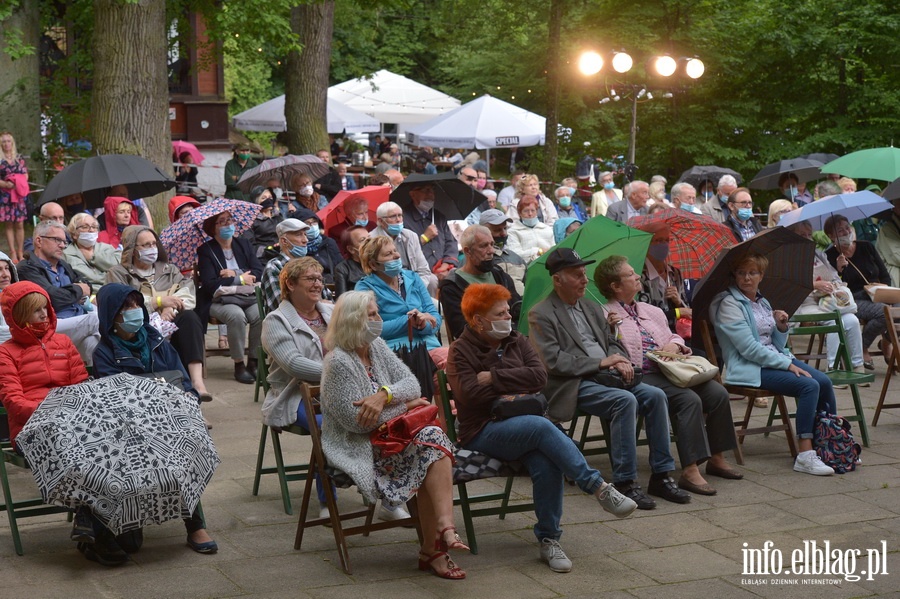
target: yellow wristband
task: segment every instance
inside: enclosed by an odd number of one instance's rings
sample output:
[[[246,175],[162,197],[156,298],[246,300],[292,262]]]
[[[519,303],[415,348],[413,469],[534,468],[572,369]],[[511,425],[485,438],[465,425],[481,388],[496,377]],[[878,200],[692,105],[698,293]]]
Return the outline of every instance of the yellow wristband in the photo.
[[[239,277],[239,281],[240,285],[244,285],[244,280],[242,275],[240,276]]]
[[[422,242],[427,244],[430,241],[428,237],[424,234],[422,234],[421,237]]]
[[[680,312],[680,308],[676,308],[675,310],[675,314],[676,318],[677,319],[681,317]]]
[[[382,385],[379,390],[384,390],[386,393],[388,398],[384,405],[388,405],[392,403],[393,399],[393,394],[391,390],[388,386],[384,385]]]
[[[157,299],[157,306],[160,308],[162,308],[162,300],[161,296],[157,296],[156,301]]]

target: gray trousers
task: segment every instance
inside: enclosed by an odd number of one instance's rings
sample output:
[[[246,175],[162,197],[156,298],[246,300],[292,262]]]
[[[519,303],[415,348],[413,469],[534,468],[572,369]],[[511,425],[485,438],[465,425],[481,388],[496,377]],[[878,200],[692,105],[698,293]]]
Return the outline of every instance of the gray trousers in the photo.
[[[260,342],[262,323],[256,303],[246,308],[231,304],[213,303],[210,308],[210,315],[226,325],[230,356],[235,361],[243,361],[245,353],[245,338],[247,338],[247,327],[249,324],[249,338],[248,357],[252,359],[256,358]]]

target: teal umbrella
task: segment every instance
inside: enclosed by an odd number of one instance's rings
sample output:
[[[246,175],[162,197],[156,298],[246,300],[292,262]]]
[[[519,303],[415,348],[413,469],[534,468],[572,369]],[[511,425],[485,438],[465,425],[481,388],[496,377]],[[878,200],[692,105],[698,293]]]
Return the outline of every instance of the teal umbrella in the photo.
[[[530,309],[548,296],[553,287],[551,277],[545,266],[547,257],[552,250],[558,247],[573,248],[583,259],[600,261],[612,255],[622,255],[627,257],[630,264],[637,272],[641,272],[649,245],[653,235],[630,227],[602,216],[597,216],[590,219],[574,232],[529,265],[525,279],[525,287],[518,330],[523,334],[528,335],[528,326],[527,315]],[[595,264],[585,266],[589,280],[585,297],[602,304],[607,301],[598,290],[594,281]]]
[[[887,147],[862,150],[851,153],[830,162],[821,168],[821,172],[839,174],[855,178],[862,178],[892,181],[900,177],[900,148]]]

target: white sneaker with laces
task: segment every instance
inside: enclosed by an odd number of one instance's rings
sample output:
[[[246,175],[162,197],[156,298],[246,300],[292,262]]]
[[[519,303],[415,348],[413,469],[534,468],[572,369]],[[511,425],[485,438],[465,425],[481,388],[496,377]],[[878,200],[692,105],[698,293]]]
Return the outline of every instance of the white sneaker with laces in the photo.
[[[794,471],[805,473],[818,476],[828,476],[834,474],[834,470],[830,467],[824,464],[821,459],[814,450],[807,450],[799,453],[796,459],[793,467]]]
[[[596,493],[597,499],[603,509],[619,518],[624,518],[630,515],[637,507],[636,502],[620,493],[612,484],[608,484]]]
[[[540,554],[542,561],[547,562],[551,570],[558,573],[567,573],[571,571],[572,567],[572,562],[566,555],[556,540],[546,538],[541,541]]]

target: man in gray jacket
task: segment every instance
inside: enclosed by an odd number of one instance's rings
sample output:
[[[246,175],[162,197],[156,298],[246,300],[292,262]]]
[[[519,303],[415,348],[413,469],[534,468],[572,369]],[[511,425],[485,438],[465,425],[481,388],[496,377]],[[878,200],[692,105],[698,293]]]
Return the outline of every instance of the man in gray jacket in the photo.
[[[652,474],[648,488],[649,493],[677,503],[688,503],[692,496],[678,488],[671,474],[675,467],[670,447],[668,410],[665,392],[658,388],[641,383],[627,389],[597,383],[596,376],[614,369],[628,385],[635,374],[627,352],[611,332],[604,312],[598,304],[584,299],[588,281],[585,266],[596,261],[581,259],[577,252],[568,248],[559,248],[550,253],[545,264],[553,280],[553,290],[547,298],[532,308],[529,314],[530,339],[547,368],[549,377],[545,392],[550,403],[549,416],[557,422],[572,421],[577,409],[609,422],[610,437],[607,441],[613,467],[613,478],[616,489],[637,503],[639,509],[655,509],[655,501],[645,494],[637,482],[636,438],[635,433],[637,412],[644,416],[647,436],[650,444],[650,463]]]

